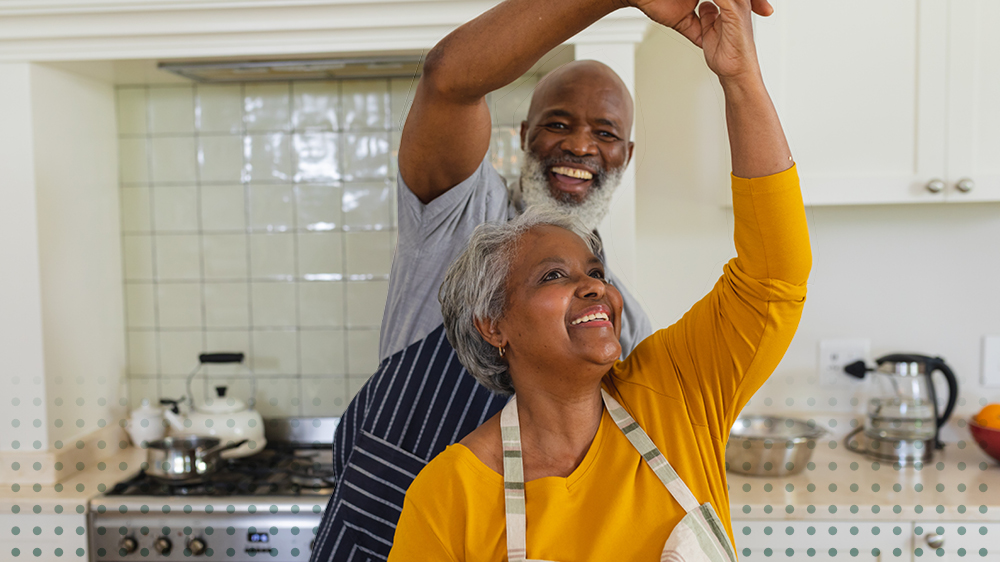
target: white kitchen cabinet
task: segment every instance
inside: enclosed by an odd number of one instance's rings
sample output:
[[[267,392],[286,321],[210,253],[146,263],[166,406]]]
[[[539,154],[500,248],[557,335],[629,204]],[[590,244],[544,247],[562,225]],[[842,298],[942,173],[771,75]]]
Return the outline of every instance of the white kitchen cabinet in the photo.
[[[787,560],[815,560],[846,559],[862,561],[911,561],[913,523],[870,520],[852,521],[787,521],[733,520],[732,524],[740,560],[782,559]]]
[[[813,205],[981,201],[1000,200],[1000,104],[992,103],[1000,97],[1000,40],[988,26],[1000,16],[1000,3],[988,0],[845,0],[841,2],[799,2],[776,0],[774,16],[756,19],[756,35],[761,66],[799,166],[805,202]],[[971,180],[969,192],[959,189],[960,180]]]
[[[971,559],[984,562],[1000,562],[1000,523],[981,523],[965,521],[966,522],[919,522],[913,526],[913,561],[918,562],[922,560],[932,560],[944,562],[954,562]]]

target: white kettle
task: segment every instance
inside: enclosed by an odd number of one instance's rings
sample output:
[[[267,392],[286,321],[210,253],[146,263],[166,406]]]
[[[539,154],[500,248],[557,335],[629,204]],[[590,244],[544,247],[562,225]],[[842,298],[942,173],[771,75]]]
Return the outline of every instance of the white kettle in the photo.
[[[251,383],[251,394],[247,402],[227,395],[227,386],[215,386],[215,397],[195,405],[191,388],[191,381],[206,363],[243,363],[244,353],[208,353],[199,355],[199,365],[186,379],[187,401],[190,409],[186,416],[180,414],[177,405],[178,401],[164,400],[160,402],[172,404],[172,408],[164,411],[163,415],[170,425],[173,434],[193,435],[219,438],[223,444],[248,440],[243,445],[222,452],[221,456],[225,458],[245,457],[262,451],[266,444],[263,419],[259,412],[254,409],[254,397],[256,393],[256,381],[252,371],[248,367]]]
[[[163,438],[166,432],[166,428],[163,422],[163,409],[151,405],[149,399],[143,398],[140,407],[132,410],[126,429],[134,445],[145,448],[148,443]]]

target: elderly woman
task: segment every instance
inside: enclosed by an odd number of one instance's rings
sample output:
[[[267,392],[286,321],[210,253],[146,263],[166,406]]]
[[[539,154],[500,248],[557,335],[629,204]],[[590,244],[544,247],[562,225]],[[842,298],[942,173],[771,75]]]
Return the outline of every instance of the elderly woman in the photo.
[[[452,265],[440,293],[448,336],[464,365],[484,386],[513,396],[503,411],[428,463],[408,490],[389,560],[513,561],[518,560],[735,560],[725,470],[725,445],[736,416],[777,365],[794,335],[801,313],[811,261],[807,229],[797,177],[780,125],[761,80],[752,42],[749,2],[720,0],[700,7],[701,40],[709,66],[719,76],[725,95],[733,167],[732,186],[737,256],[727,264],[715,288],[675,324],[645,339],[625,360],[619,361],[622,297],[606,280],[597,241],[572,219],[533,211],[506,224],[485,224],[476,231],[465,253]]]

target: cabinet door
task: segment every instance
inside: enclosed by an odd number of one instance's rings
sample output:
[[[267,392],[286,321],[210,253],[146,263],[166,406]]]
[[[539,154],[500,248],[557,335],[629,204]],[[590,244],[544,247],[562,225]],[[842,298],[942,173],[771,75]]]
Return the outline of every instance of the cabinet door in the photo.
[[[983,562],[1000,562],[1000,523],[978,523],[973,521],[956,523],[952,522],[939,523],[931,522],[921,522],[914,525],[913,546],[914,561],[931,560],[942,562],[956,562],[970,559]],[[928,544],[928,537],[933,539],[935,535],[944,540],[939,549]]]
[[[926,188],[931,179],[944,179],[946,86],[944,79],[947,60],[946,29],[947,4],[939,0],[845,0],[837,2],[804,2],[792,0],[774,0],[775,15],[756,19],[756,36],[762,71],[777,108],[799,168],[806,204],[840,204],[944,201],[945,192],[933,193]]]
[[[1000,3],[995,0],[950,0],[948,81],[948,141],[947,164],[949,201],[1000,201],[1000,91],[1000,36],[996,32],[996,22],[1000,20]],[[958,182],[965,179],[973,181],[972,189],[966,193],[958,189]]]
[[[793,560],[829,560],[900,561],[911,562],[911,548],[912,524],[908,522],[864,521],[756,521],[732,520],[738,555],[743,560],[762,560],[766,559]]]

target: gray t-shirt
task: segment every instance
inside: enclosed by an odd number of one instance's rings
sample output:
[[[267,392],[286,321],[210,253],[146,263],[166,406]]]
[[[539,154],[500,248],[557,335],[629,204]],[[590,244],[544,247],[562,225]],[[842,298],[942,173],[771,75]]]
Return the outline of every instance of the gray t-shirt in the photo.
[[[397,176],[398,202],[398,242],[391,270],[388,295],[381,328],[379,362],[422,339],[444,322],[437,294],[449,265],[465,248],[475,228],[483,222],[509,220],[518,214],[512,203],[504,180],[485,158],[480,166],[471,176],[425,206],[406,185],[401,176]],[[618,281],[612,272],[607,271],[608,280],[623,294],[624,306],[621,340],[624,356],[652,332],[651,324],[638,303]]]

